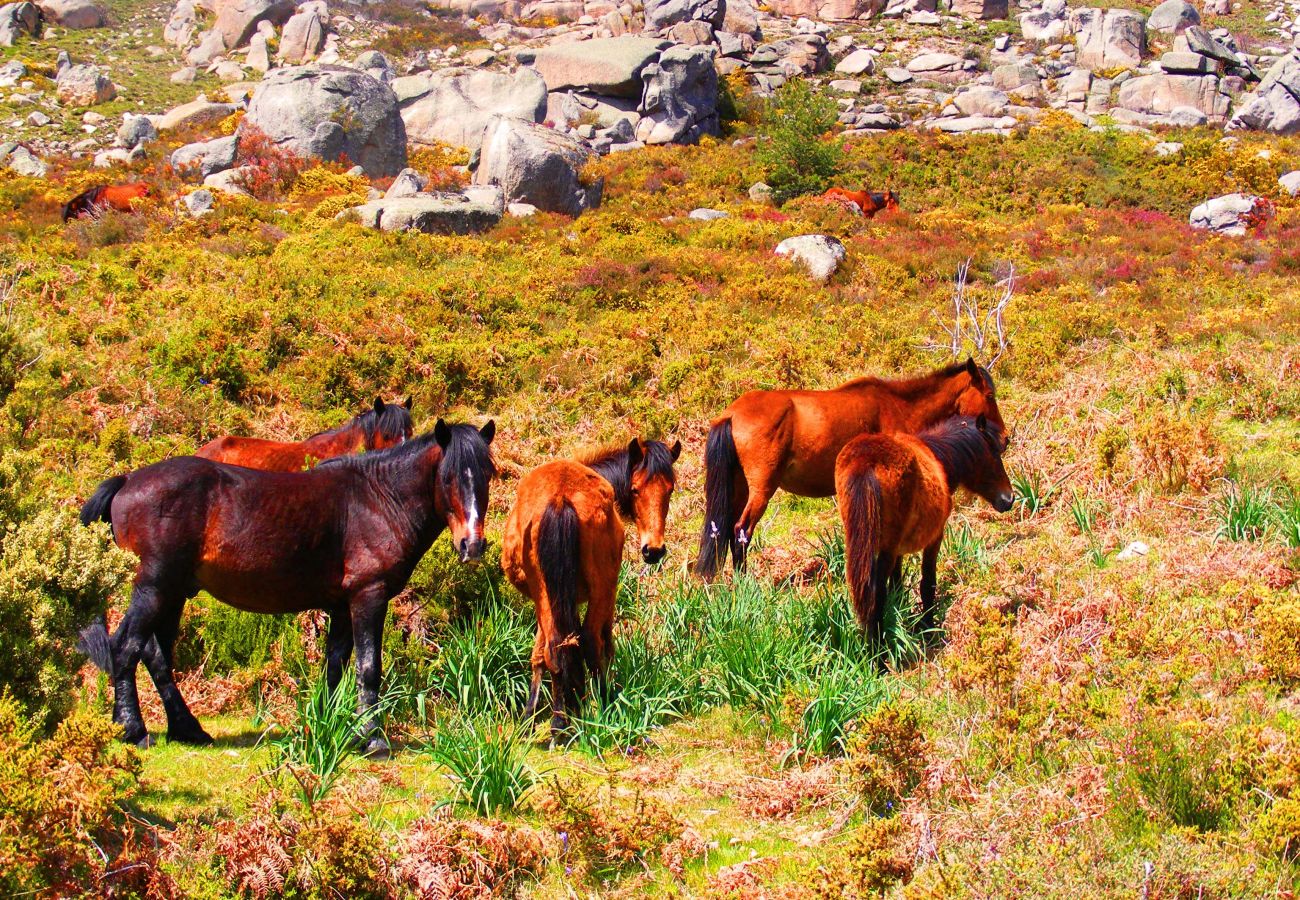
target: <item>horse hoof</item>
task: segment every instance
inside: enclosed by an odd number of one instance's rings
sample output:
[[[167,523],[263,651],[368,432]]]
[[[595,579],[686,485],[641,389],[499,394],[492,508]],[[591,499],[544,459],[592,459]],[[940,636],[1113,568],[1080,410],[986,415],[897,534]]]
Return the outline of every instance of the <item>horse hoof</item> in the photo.
[[[168,742],[199,746],[207,746],[214,743],[214,739],[200,726],[195,725],[191,728],[168,730]]]
[[[380,760],[385,760],[391,758],[391,748],[387,741],[381,737],[376,736],[367,741],[364,746],[362,751],[362,755],[369,759]]]
[[[124,743],[133,744],[140,749],[147,749],[151,747],[155,744],[155,739],[147,731],[137,732],[133,731],[124,733],[121,738]]]

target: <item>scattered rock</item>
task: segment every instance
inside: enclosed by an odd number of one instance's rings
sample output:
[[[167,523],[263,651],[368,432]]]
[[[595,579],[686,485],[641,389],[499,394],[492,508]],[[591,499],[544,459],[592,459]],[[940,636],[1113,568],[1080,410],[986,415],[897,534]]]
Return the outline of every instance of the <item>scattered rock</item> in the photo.
[[[1218,66],[1215,60],[1197,53],[1173,51],[1162,55],[1159,62],[1160,67],[1164,72],[1172,74],[1210,74],[1217,71]]]
[[[1136,68],[1140,65],[1145,48],[1145,32],[1142,14],[1126,9],[1076,8],[1069,13],[1070,31],[1076,35],[1077,64],[1095,71],[1123,67]]]
[[[538,208],[532,204],[515,202],[507,205],[506,210],[509,215],[516,218],[525,218],[533,216],[538,212]]]
[[[253,166],[243,166],[222,171],[206,176],[202,184],[209,189],[237,196],[251,196],[245,186],[247,179],[257,171]]]
[[[375,200],[343,212],[339,217],[358,216],[363,226],[386,231],[416,231],[433,234],[469,234],[481,232],[494,226],[503,216],[503,207],[498,193],[496,202],[472,199],[464,194],[441,193],[431,195]]]
[[[0,67],[0,87],[15,87],[23,79],[27,76],[28,72],[27,67],[20,60],[11,60]]]
[[[201,94],[197,99],[172,109],[154,119],[154,124],[159,133],[182,127],[196,127],[217,122],[235,112],[239,108],[236,104],[210,102]]]
[[[205,188],[201,188],[186,195],[180,200],[178,205],[192,217],[197,218],[212,212],[215,202],[215,197],[211,190]]]
[[[779,243],[774,251],[776,255],[794,259],[806,266],[811,276],[816,280],[824,283],[829,280],[845,257],[846,253],[844,245],[836,238],[818,234],[811,234],[788,238]]]
[[[691,211],[688,215],[690,219],[702,221],[711,221],[719,219],[729,218],[730,214],[725,211],[708,208],[698,208]]]
[[[656,30],[665,29],[675,24],[699,20],[715,28],[723,27],[725,0],[644,0],[644,15],[647,28]]]
[[[1179,107],[1190,107],[1221,122],[1228,113],[1229,98],[1218,91],[1217,79],[1213,76],[1174,75],[1158,73],[1130,78],[1119,87],[1118,104],[1122,108],[1150,115],[1167,115]]]
[[[304,4],[306,8],[290,17],[284,26],[277,57],[281,62],[291,65],[301,64],[315,58],[325,46],[327,26],[326,14],[322,8],[324,3]]]
[[[46,22],[52,23],[71,30],[77,30],[103,27],[106,23],[106,17],[102,9],[89,0],[39,0],[38,5],[45,17]]]
[[[428,179],[414,169],[408,168],[398,174],[383,196],[385,200],[397,199],[415,196],[423,192]]]
[[[163,35],[165,41],[177,47],[184,47],[189,43],[197,28],[197,14],[192,0],[178,0],[168,21],[164,26]]]
[[[1164,34],[1179,34],[1189,27],[1199,25],[1201,20],[1196,8],[1185,0],[1163,0],[1151,13],[1146,22],[1147,29]]]
[[[773,191],[771,187],[765,183],[758,182],[750,186],[747,193],[751,201],[758,203],[771,203]]]
[[[213,174],[233,168],[237,154],[237,136],[231,135],[210,140],[187,144],[175,150],[170,157],[170,166],[183,177],[192,173],[204,179]]]
[[[1262,216],[1266,208],[1259,197],[1240,193],[1233,193],[1208,200],[1192,210],[1190,217],[1190,224],[1193,228],[1209,230],[1221,234],[1243,236],[1254,218]]]
[[[4,4],[0,9],[0,46],[9,47],[22,36],[39,36],[41,28],[42,18],[40,10],[32,3],[26,2]]]
[[[1144,556],[1149,553],[1149,548],[1147,544],[1141,541],[1134,541],[1129,544],[1115,556],[1117,561],[1126,561]]]
[[[31,113],[26,117],[25,121],[28,126],[35,127],[42,127],[49,124],[52,120],[48,115],[38,110]]]
[[[951,8],[953,13],[966,18],[987,20],[994,19],[1004,19],[1008,17],[1009,11],[1008,0],[951,0]]]
[[[889,67],[884,69],[883,75],[891,82],[897,84],[901,84],[909,82],[913,80],[913,75],[907,68]]]
[[[431,144],[438,142],[475,149],[480,146],[484,129],[493,116],[505,116],[533,122],[542,122],[547,110],[547,85],[533,69],[522,68],[512,73],[487,70],[452,69],[393,79],[391,87],[397,97],[408,140],[416,144]]]
[[[906,68],[910,73],[926,73],[956,71],[962,68],[964,61],[961,57],[948,53],[925,53],[908,62]]]
[[[332,161],[344,156],[364,169],[370,177],[387,177],[406,167],[406,132],[394,90],[362,72],[338,66],[313,65],[272,70],[254,91],[240,129],[255,128],[268,135],[273,142],[296,153]]]
[[[257,29],[259,24],[265,21],[277,26],[282,25],[294,14],[295,3],[290,0],[212,0],[212,7],[216,15],[214,28],[221,34],[226,49],[233,49],[243,46]]]
[[[47,167],[43,160],[36,156],[27,148],[13,142],[7,142],[0,146],[0,163],[16,174],[28,177],[42,178],[46,175]]]
[[[474,171],[474,185],[497,185],[503,192],[506,202],[528,202],[541,210],[576,215],[599,204],[604,181],[584,185],[579,178],[579,172],[592,156],[591,151],[570,137],[536,124],[505,117],[494,117],[485,130],[478,168]]]
[[[200,34],[197,44],[186,53],[185,60],[190,66],[206,66],[226,52],[227,46],[221,32],[216,29],[211,29]]]
[[[1046,0],[1040,9],[1022,13],[1019,17],[1022,35],[1026,40],[1040,42],[1046,44],[1058,41],[1065,35],[1067,24],[1067,9],[1065,0]]]
[[[197,78],[197,69],[193,66],[185,66],[172,74],[169,79],[173,84],[191,84]]]
[[[1180,155],[1183,149],[1183,144],[1179,142],[1162,142],[1154,145],[1153,150],[1157,156],[1166,157]]]
[[[127,113],[124,117],[124,121],[117,131],[117,142],[129,150],[158,139],[158,132],[152,120],[146,116]]]
[[[1263,130],[1285,135],[1300,131],[1300,53],[1293,52],[1277,60],[1254,93],[1243,98],[1229,124],[1231,129],[1246,129]]]
[[[73,65],[61,72],[56,79],[56,93],[60,101],[71,106],[91,106],[109,101],[115,98],[117,93],[112,81],[95,67],[84,65]]]
[[[250,39],[246,62],[249,68],[264,74],[271,69],[271,65],[268,41],[264,34],[258,32]]]
[[[1282,189],[1286,191],[1288,195],[1293,196],[1300,195],[1300,171],[1291,171],[1279,177],[1279,184]]]
[[[1009,100],[1006,93],[993,87],[983,86],[977,86],[959,93],[954,98],[954,103],[961,112],[968,116],[977,115],[981,116],[1000,117],[1005,113]]]
[[[856,49],[843,58],[835,67],[835,72],[844,75],[857,75],[870,74],[874,71],[874,67],[876,54],[870,49]]]

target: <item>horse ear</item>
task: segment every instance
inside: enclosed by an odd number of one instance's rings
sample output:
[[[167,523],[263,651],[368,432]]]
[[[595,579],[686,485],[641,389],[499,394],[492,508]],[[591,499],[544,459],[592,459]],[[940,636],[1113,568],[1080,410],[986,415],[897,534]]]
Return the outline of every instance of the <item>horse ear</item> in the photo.
[[[680,440],[676,440],[670,450],[671,459],[675,462],[677,461],[680,455],[682,448]]]
[[[480,435],[486,443],[490,444],[495,436],[495,424],[494,420],[489,420],[479,431]]]
[[[450,427],[446,425],[443,419],[439,418],[436,423],[434,429],[434,433],[435,439],[441,448],[446,449],[450,444],[452,437],[452,433]]]
[[[966,370],[973,382],[981,383],[982,379],[977,364],[974,362],[973,357],[968,357],[966,365]]]
[[[384,412],[385,406],[383,399],[379,396],[376,396],[374,402],[373,409],[376,414],[381,414]]]
[[[629,474],[635,471],[644,458],[644,452],[639,438],[633,438],[629,443],[627,450],[628,454],[628,470]]]
[[[408,412],[412,410],[413,406],[413,395],[408,395],[403,405]]]

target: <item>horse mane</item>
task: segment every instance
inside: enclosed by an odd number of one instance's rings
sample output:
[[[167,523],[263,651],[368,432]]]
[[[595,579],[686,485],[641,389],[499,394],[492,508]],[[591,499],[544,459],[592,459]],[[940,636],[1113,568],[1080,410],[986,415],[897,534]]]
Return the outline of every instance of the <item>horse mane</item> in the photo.
[[[956,416],[921,433],[918,438],[933,454],[943,469],[951,488],[963,483],[973,474],[988,463],[995,453],[984,433],[979,429],[976,418],[965,416]],[[1002,444],[1000,432],[994,423],[988,422],[984,427],[998,445]]]
[[[451,439],[447,447],[443,449],[439,467],[442,471],[463,474],[468,469],[476,487],[483,487],[488,480],[496,476],[498,470],[487,443],[475,426],[464,424],[449,425]],[[348,467],[362,471],[374,471],[401,465],[411,457],[421,456],[436,442],[435,431],[430,431],[384,450],[338,456],[323,460],[314,469],[333,467]]]
[[[873,376],[865,376],[845,382],[840,388],[859,387],[869,385],[880,386],[902,396],[908,396],[933,389],[935,383],[952,378],[966,371],[967,362],[954,362],[926,375],[895,379],[886,379]],[[976,366],[990,391],[995,389],[991,373],[982,366]]]
[[[401,404],[384,404],[382,413],[378,413],[372,408],[334,427],[314,434],[308,439],[337,434],[353,427],[361,428],[369,444],[373,443],[376,434],[392,441],[410,432],[412,424],[412,418],[409,411]]]
[[[630,474],[628,470],[628,446],[624,444],[607,446],[579,455],[577,461],[594,470],[612,486],[621,516],[630,517],[633,513]],[[638,468],[645,471],[650,478],[663,477],[675,482],[672,453],[662,441],[649,440],[642,442],[644,457]]]

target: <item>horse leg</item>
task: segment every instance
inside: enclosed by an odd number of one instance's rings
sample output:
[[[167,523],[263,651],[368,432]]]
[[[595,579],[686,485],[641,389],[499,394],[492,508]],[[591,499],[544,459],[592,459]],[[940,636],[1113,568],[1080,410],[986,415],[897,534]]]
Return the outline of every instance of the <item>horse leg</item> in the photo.
[[[935,628],[935,608],[937,577],[937,559],[942,541],[942,537],[923,550],[920,589],[922,605],[921,629],[928,630]]]
[[[732,550],[734,571],[740,572],[745,570],[747,558],[747,553],[757,527],[779,485],[776,473],[763,473],[759,480],[747,482],[745,493],[747,497],[744,507],[738,519],[733,538]]]
[[[385,757],[390,753],[390,747],[382,732],[377,710],[381,675],[382,632],[387,610],[387,597],[381,584],[354,596],[350,605],[351,625],[356,654],[356,670],[358,693],[358,711],[362,721],[363,753],[368,756]]]
[[[162,700],[167,717],[169,742],[203,745],[213,744],[213,739],[203,728],[186,703],[174,680],[174,650],[185,602],[181,601],[163,608],[158,617],[153,637],[146,643],[142,651],[142,659]]]
[[[876,604],[869,627],[869,637],[876,646],[883,648],[883,622],[886,605],[896,571],[901,569],[901,559],[884,550],[878,555],[876,563],[876,585],[877,593]]]
[[[537,705],[540,701],[540,693],[543,676],[545,669],[545,659],[544,655],[545,639],[540,624],[536,634],[533,650],[530,658],[531,672],[531,680],[529,696],[523,712],[524,720],[531,720],[535,717]]]
[[[152,636],[166,601],[160,590],[151,584],[137,583],[133,589],[131,602],[121,623],[111,639],[114,689],[113,721],[123,727],[122,740],[143,747],[151,746],[152,742],[142,717],[136,683],[136,672],[144,647]]]
[[[331,611],[326,641],[326,676],[328,688],[331,694],[338,688],[345,667],[352,655],[354,646],[352,619],[349,610],[345,607]]]

